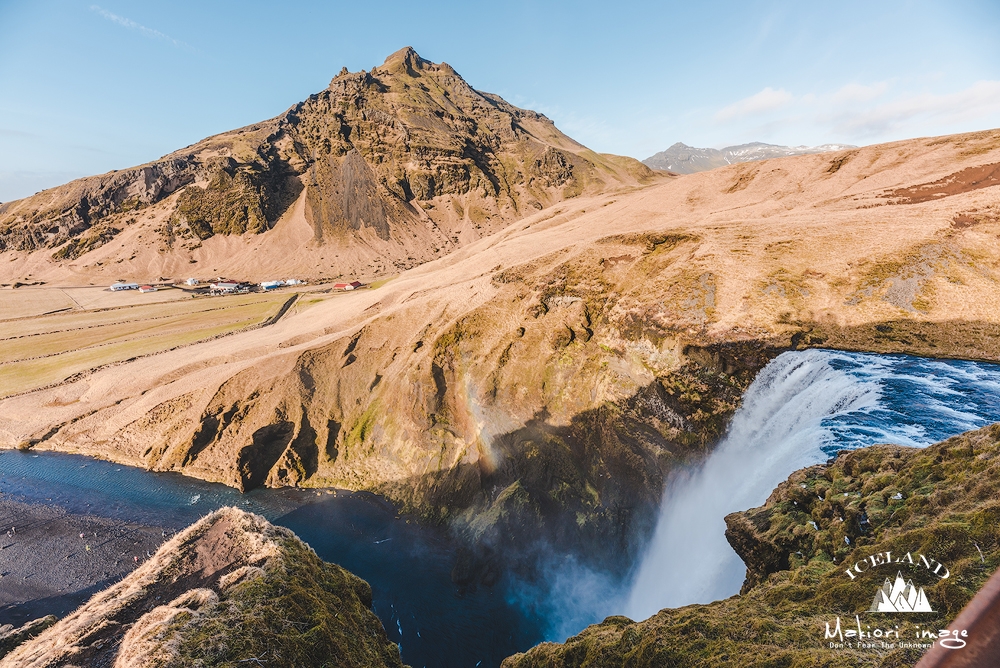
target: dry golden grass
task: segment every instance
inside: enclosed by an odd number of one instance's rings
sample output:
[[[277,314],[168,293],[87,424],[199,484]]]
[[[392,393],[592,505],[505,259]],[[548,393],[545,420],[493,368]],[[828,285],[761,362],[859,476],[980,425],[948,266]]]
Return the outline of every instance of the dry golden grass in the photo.
[[[201,300],[59,317],[55,316],[13,323],[23,331],[63,327],[68,328],[50,333],[25,334],[4,341],[0,354],[0,396],[5,396],[52,384],[83,371],[178,347],[258,324],[276,313],[289,296],[272,294]]]
[[[2,289],[0,293],[0,320],[35,316],[61,309],[74,307],[74,302],[64,293],[60,290],[14,290]],[[0,325],[0,331],[5,332],[7,327]]]
[[[321,456],[314,476],[357,488],[399,483],[401,496],[412,478],[489,457],[492,438],[520,429],[545,408],[550,424],[569,425],[574,416],[627,397],[679,365],[694,347],[751,340],[769,345],[801,344],[997,360],[1000,349],[989,334],[1000,326],[1000,220],[989,212],[1000,210],[1000,185],[962,182],[962,190],[924,203],[898,204],[891,193],[940,182],[975,166],[1000,164],[1000,145],[975,156],[962,155],[968,137],[916,140],[837,153],[784,158],[689,175],[636,191],[581,197],[538,212],[435,261],[405,271],[377,289],[325,296],[311,295],[274,326],[98,370],[70,383],[0,401],[0,448],[35,440],[35,447],[73,450],[134,462],[155,438],[165,445],[143,463],[237,484],[236,455],[255,432],[283,416],[299,434],[333,422],[336,459]],[[253,250],[216,239],[218,253],[259,273],[286,257],[299,261],[292,220],[276,225]],[[190,465],[180,463],[205,412],[223,415],[234,405],[247,406]],[[59,381],[69,369],[44,368],[49,358],[24,363],[19,388]],[[114,346],[154,345],[152,339],[87,349],[79,356],[115,351],[112,360],[134,356]],[[272,468],[276,475],[300,470],[291,452]],[[448,431],[427,430],[441,419],[447,406]],[[20,275],[42,270],[25,264]],[[99,363],[88,357],[76,369]]]
[[[126,306],[84,311],[77,310],[44,316],[17,316],[18,319],[0,323],[0,340],[21,336],[67,331],[118,323],[192,314],[197,312],[214,311],[263,302],[271,302],[283,297],[274,293],[233,295],[217,298],[206,297],[193,299],[186,296],[170,302]],[[43,300],[53,299],[48,293],[63,293],[62,289],[34,290],[34,298],[40,295]],[[290,294],[283,294],[284,299]]]

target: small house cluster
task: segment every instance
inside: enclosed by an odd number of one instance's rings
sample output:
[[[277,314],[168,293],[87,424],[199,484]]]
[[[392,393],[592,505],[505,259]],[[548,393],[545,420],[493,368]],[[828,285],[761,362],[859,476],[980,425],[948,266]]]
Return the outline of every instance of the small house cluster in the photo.
[[[304,281],[293,279],[288,279],[286,280],[276,280],[266,281],[259,284],[260,287],[265,290],[269,290],[284,286],[290,286],[302,284],[304,283]]]
[[[334,284],[333,289],[349,290],[353,290],[359,288],[363,286],[363,284],[357,281],[354,281],[350,283],[338,283]]]
[[[117,282],[110,286],[111,291],[138,290],[138,292],[143,293],[153,292],[158,290],[157,286],[145,285],[141,285],[134,283]]]
[[[240,291],[249,291],[242,284],[234,282],[222,281],[209,283],[210,294],[231,294]]]

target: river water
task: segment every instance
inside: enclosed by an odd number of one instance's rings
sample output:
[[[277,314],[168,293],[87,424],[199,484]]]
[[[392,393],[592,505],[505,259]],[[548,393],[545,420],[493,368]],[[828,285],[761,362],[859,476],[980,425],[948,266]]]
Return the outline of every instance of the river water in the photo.
[[[546,570],[548,585],[525,587],[505,578],[496,587],[459,590],[450,580],[454,549],[443,533],[398,516],[390,504],[372,495],[300,490],[256,490],[244,495],[230,488],[169,473],[154,473],[79,456],[50,453],[0,452],[0,492],[85,513],[175,529],[183,528],[218,506],[237,505],[293,530],[325,559],[339,564],[371,583],[375,609],[392,641],[400,642],[404,662],[414,666],[498,666],[502,658],[544,640],[561,640],[612,613],[642,619],[662,608],[721,599],[738,592],[745,569],[724,539],[724,515],[762,504],[773,488],[797,468],[824,461],[838,450],[888,442],[921,447],[1000,419],[1000,365],[813,350],[784,353],[769,364],[749,389],[722,443],[700,468],[677,472],[670,480],[654,535],[639,565],[623,564],[618,574],[594,573],[556,556]],[[634,573],[622,586],[621,573]]]
[[[541,623],[509,601],[503,585],[459,590],[451,581],[450,572],[454,562],[453,547],[442,532],[398,515],[389,503],[373,494],[292,489],[252,491],[244,495],[232,488],[171,473],[156,473],[76,455],[42,452],[0,451],[0,493],[22,500],[45,503],[74,512],[180,530],[216,508],[233,504],[295,531],[323,559],[340,565],[372,584],[374,608],[391,640],[400,644],[404,662],[412,666],[498,666],[503,658],[542,641]]]

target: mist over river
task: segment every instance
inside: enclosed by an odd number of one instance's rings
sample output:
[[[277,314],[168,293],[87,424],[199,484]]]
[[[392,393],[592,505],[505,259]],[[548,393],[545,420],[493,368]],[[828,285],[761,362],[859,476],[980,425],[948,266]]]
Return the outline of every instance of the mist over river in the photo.
[[[554,549],[543,584],[524,585],[507,576],[494,587],[457,588],[450,579],[455,547],[443,532],[398,516],[390,504],[370,494],[291,489],[254,491],[243,495],[231,488],[168,473],[156,473],[68,454],[0,451],[0,492],[10,497],[94,515],[179,530],[219,506],[236,505],[295,531],[323,558],[341,565],[371,583],[375,609],[391,640],[401,643],[403,661],[413,666],[497,666],[503,658],[545,639],[560,641],[612,613],[642,619],[665,607],[707,602],[738,593],[745,569],[724,538],[724,515],[762,504],[774,487],[796,469],[824,461],[839,450],[888,442],[921,447],[1000,419],[1000,365],[818,350],[784,353],[769,364],[748,389],[723,441],[702,466],[672,474],[664,497],[657,528],[639,564],[622,564],[618,573],[596,573],[577,566]]]

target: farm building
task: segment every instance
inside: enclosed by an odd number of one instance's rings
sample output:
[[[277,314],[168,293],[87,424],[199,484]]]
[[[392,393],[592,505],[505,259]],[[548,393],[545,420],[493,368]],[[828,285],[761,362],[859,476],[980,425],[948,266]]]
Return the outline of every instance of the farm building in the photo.
[[[136,283],[124,283],[120,282],[111,285],[110,288],[112,291],[133,290],[138,290],[140,286]]]
[[[235,292],[239,287],[239,283],[231,282],[218,282],[209,284],[212,291],[227,293],[231,292]]]
[[[281,286],[285,285],[285,281],[277,280],[275,281],[267,281],[260,283],[260,287],[266,290],[274,289]]]
[[[146,293],[150,292],[157,291],[157,287],[153,286],[145,285],[138,288],[138,289],[140,293]]]
[[[194,286],[199,284],[199,280],[195,278],[190,278],[186,280],[186,284],[190,286]]]
[[[359,288],[363,286],[363,284],[357,281],[349,283],[338,283],[334,284],[333,288],[336,289],[349,290],[353,290]]]

